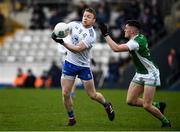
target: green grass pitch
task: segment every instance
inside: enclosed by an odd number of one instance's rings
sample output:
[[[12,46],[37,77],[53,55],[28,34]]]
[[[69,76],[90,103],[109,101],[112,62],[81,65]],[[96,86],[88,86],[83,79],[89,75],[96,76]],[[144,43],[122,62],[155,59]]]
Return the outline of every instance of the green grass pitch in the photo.
[[[109,121],[103,107],[99,104],[91,100],[86,94],[84,90],[76,90],[74,101],[74,110],[77,122],[77,123],[74,127],[65,126],[67,123],[67,115],[64,108],[61,97],[61,90],[59,89],[50,90],[24,89],[0,89],[0,131],[8,131],[12,130],[19,131],[80,131],[126,131],[137,130],[135,131],[143,130],[150,131],[148,130],[165,131],[175,131],[180,130],[180,92],[157,91],[154,100],[158,101],[162,100],[167,103],[167,108],[164,114],[171,120],[172,124],[172,128],[160,128],[161,124],[159,120],[156,119],[143,109],[138,107],[130,107],[125,103],[127,90],[112,90],[108,89],[104,90],[103,89],[99,90],[105,96],[107,100],[111,101],[114,107],[115,112],[116,116],[114,121]]]

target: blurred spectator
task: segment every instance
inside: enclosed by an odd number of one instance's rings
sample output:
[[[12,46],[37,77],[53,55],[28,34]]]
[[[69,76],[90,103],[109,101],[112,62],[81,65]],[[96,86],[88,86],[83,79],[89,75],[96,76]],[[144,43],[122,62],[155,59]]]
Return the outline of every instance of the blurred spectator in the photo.
[[[1,11],[1,8],[0,10],[0,36],[4,35],[5,31],[5,27],[4,29],[5,25],[5,18]]]
[[[77,16],[76,20],[79,21],[81,21],[83,15],[83,11],[89,6],[83,1],[82,1],[78,4],[77,11]]]
[[[171,48],[170,53],[168,55],[168,59],[167,57],[168,61],[168,64],[170,68],[171,72],[171,74],[169,78],[167,80],[167,85],[170,85],[177,81],[180,77],[180,55],[177,49],[176,51],[174,48]]]
[[[49,22],[49,28],[52,29],[53,29],[58,22],[60,22],[60,20],[58,16],[59,14],[58,15],[58,10],[52,10],[51,13],[52,13],[50,18],[49,19],[48,24]]]
[[[74,13],[74,11],[67,15],[65,19],[65,22],[76,21],[81,21],[84,9],[85,9],[89,6],[83,1],[80,1],[76,7],[76,11]]]
[[[110,17],[110,11],[108,3],[103,1],[100,1],[99,6],[98,4],[97,12],[96,10],[97,16],[96,15],[97,18],[97,22],[100,23],[109,23]]]
[[[28,74],[25,80],[24,85],[26,88],[33,88],[36,86],[34,86],[36,78],[31,69],[28,69]]]
[[[46,18],[45,14],[43,10],[40,6],[36,5],[35,4],[33,11],[31,21],[30,29],[44,29],[45,28]]]
[[[103,73],[102,69],[98,66],[99,65],[95,63],[97,62],[92,58],[91,59],[91,67],[93,75],[95,87],[99,88],[98,87],[100,86],[98,86]]]
[[[138,18],[140,15],[140,5],[139,7],[140,3],[136,0],[132,0],[126,3],[125,4],[124,9],[127,19],[138,19]]]
[[[119,10],[119,12],[117,18],[115,20],[115,26],[113,27],[111,27],[112,35],[113,40],[119,43],[121,40],[124,40],[124,32],[123,27],[124,29],[124,24],[127,20],[127,18],[125,14],[124,10]]]
[[[18,68],[17,73],[17,75],[14,81],[13,82],[13,86],[16,87],[24,87],[25,80],[27,76],[25,73],[24,74],[21,68]]]
[[[53,61],[48,73],[51,79],[51,86],[54,87],[60,87],[60,80],[61,74],[61,70],[57,64],[56,61]]]
[[[162,18],[160,14],[159,16],[159,13],[155,10],[153,10],[152,15],[151,21],[152,29],[155,31],[152,33],[157,33],[159,31],[163,29],[164,23]]]
[[[118,17],[116,18],[115,23],[117,28],[122,28],[123,24],[127,21],[127,16],[125,14],[124,10],[120,10],[119,13]]]
[[[36,84],[34,84],[36,88],[40,88],[51,87],[47,84],[49,83],[48,80],[49,82],[48,72],[47,71],[43,71],[42,75],[36,78],[35,83]]]
[[[13,12],[22,11],[24,8],[26,4],[24,3],[27,3],[28,0],[10,0],[11,2]]]
[[[67,16],[69,12],[68,13],[67,9],[63,9],[66,7],[62,8],[61,7],[57,9],[55,8],[56,9],[51,9],[51,13],[50,17],[48,21],[49,27],[51,29],[53,29],[57,23],[64,21],[65,17]]]
[[[117,83],[118,82],[120,78],[119,69],[119,63],[116,59],[116,58],[112,56],[109,58],[108,71],[108,76],[107,81],[111,84],[115,82]]]
[[[172,47],[168,55],[168,64],[171,70],[171,72],[172,74],[178,70],[179,68],[179,63],[178,65],[179,62],[176,50],[173,48]]]
[[[139,18],[140,20],[138,21],[141,21],[143,29],[142,29],[145,33],[145,34],[147,37],[152,35],[151,30],[152,28],[150,23],[151,21],[151,9],[148,7],[144,9],[141,14]]]

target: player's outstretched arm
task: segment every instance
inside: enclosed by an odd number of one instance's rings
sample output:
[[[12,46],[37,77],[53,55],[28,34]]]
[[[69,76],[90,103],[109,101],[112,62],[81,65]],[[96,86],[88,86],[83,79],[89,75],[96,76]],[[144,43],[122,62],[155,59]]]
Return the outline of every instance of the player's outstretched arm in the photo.
[[[118,52],[129,51],[129,49],[127,45],[126,44],[122,44],[118,45],[117,43],[113,41],[111,37],[109,35],[105,37],[106,42],[107,42],[110,47],[114,52]]]
[[[99,28],[106,41],[110,47],[114,52],[119,52],[128,51],[129,50],[127,45],[126,44],[122,44],[118,45],[117,43],[113,41],[111,37],[109,35],[109,31],[107,30],[109,30],[107,26],[108,25],[103,24],[105,23],[100,23],[99,26]]]
[[[56,42],[59,43],[69,50],[73,52],[80,52],[86,48],[85,43],[84,45],[82,41],[75,45],[69,44],[64,42],[63,39],[57,37],[54,32],[51,34],[51,38]]]
[[[66,43],[63,44],[65,48],[66,48],[71,51],[74,52],[74,53],[83,51],[85,48],[86,50],[86,48],[85,44],[81,41],[75,45],[70,44]]]
[[[51,37],[55,42],[59,43],[69,50],[73,52],[80,52],[86,48],[86,46],[82,43],[84,42],[79,42],[79,43],[75,45],[69,44],[64,42],[63,39],[57,37],[54,32],[52,32]]]

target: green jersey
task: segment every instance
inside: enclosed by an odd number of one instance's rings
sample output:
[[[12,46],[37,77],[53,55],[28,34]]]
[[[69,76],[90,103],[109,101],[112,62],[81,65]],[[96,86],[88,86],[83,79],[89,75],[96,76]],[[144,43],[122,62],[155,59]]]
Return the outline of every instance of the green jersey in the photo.
[[[147,74],[154,71],[155,70],[157,70],[157,67],[153,62],[151,58],[147,40],[145,36],[141,34],[139,34],[135,36],[126,43],[127,47],[128,46],[130,54],[131,54],[133,62],[135,66],[136,70],[137,73],[146,74]]]

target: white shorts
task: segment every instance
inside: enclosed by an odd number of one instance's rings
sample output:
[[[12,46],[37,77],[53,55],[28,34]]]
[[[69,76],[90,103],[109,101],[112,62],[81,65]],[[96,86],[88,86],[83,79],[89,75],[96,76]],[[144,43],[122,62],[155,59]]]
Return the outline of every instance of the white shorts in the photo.
[[[160,75],[159,70],[155,70],[157,71],[150,72],[149,74],[144,74],[136,73],[132,80],[132,82],[133,82],[143,85],[153,86],[157,87],[155,86],[160,86]]]

